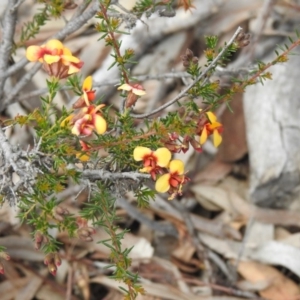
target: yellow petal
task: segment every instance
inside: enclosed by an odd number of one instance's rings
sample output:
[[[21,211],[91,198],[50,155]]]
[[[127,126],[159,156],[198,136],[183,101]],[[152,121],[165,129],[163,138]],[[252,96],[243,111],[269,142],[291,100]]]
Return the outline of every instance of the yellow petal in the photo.
[[[90,158],[90,156],[86,154],[80,153],[76,153],[76,158],[80,159],[79,160],[84,162],[89,160]]]
[[[146,92],[144,90],[133,88],[132,91],[135,95],[140,96],[142,96],[146,94]]]
[[[206,115],[208,119],[210,122],[211,123],[212,123],[216,122],[217,118],[214,113],[213,113],[209,111],[209,112],[206,113]]]
[[[70,123],[74,116],[72,113],[71,115],[70,115],[61,122],[60,125],[61,127],[65,127],[66,125]]]
[[[126,83],[118,87],[118,91],[119,90],[131,91],[132,90],[132,86],[130,86],[130,85]]]
[[[36,46],[32,45],[34,46],[29,46],[26,51],[26,56],[27,60],[32,61],[30,62],[34,62],[37,61],[40,57],[39,58],[39,53],[41,49],[39,46]]]
[[[80,71],[80,70],[81,69],[76,66],[71,64],[69,67],[68,72],[69,75],[71,75]]]
[[[99,115],[95,115],[94,118],[94,123],[95,129],[98,134],[102,134],[106,132],[107,126],[106,120],[101,116]]]
[[[215,123],[208,124],[210,129],[210,130],[214,130],[214,129],[222,127],[222,124],[218,122],[213,122]]]
[[[62,50],[63,54],[63,55],[72,56],[72,52],[68,49],[69,48],[63,47],[63,52]]]
[[[170,161],[169,167],[170,173],[177,173],[178,175],[182,175],[184,172],[184,163],[180,160],[175,160],[177,159]]]
[[[107,105],[103,104],[99,104],[101,105],[96,106],[95,111],[97,111],[102,110],[100,109],[104,107]]]
[[[59,61],[60,60],[60,56],[56,55],[50,55],[46,54],[45,56],[44,54],[44,60],[47,64],[51,64]]]
[[[72,134],[76,135],[77,136],[81,135],[80,134],[79,128],[77,126],[73,126],[72,131],[71,129]]]
[[[217,147],[221,144],[222,140],[222,137],[218,131],[219,130],[214,130],[213,133],[213,143],[215,147]]]
[[[74,56],[70,55],[63,55],[61,56],[63,60],[63,62],[66,66],[67,65],[70,63],[79,63],[80,61],[80,59]]]
[[[155,186],[156,191],[163,193],[167,192],[170,188],[169,180],[171,175],[169,174],[164,174],[156,181]]]
[[[89,106],[90,104],[87,93],[85,92],[83,92],[83,94],[81,98],[80,97],[80,101],[83,97],[83,101],[84,100],[86,105]]]
[[[52,40],[50,40],[46,43],[45,48],[52,49],[50,50],[58,49],[62,49],[64,48],[62,43],[58,40],[54,39]]]
[[[84,81],[82,86],[82,90],[86,91],[90,91],[92,88],[92,76],[87,76],[89,77],[86,77]]]
[[[149,166],[150,167],[145,167],[141,169],[139,169],[139,172],[144,173],[149,173],[150,172],[152,168]]]
[[[201,145],[205,143],[207,139],[207,131],[206,127],[204,127],[200,136],[200,141],[199,141]]]
[[[144,159],[145,155],[150,155],[152,153],[151,149],[150,149],[146,147],[138,146],[134,149],[133,156],[135,161],[142,161]]]
[[[154,154],[157,158],[157,165],[161,167],[167,167],[171,159],[171,153],[167,148],[163,147],[162,148],[158,148],[154,153]]]

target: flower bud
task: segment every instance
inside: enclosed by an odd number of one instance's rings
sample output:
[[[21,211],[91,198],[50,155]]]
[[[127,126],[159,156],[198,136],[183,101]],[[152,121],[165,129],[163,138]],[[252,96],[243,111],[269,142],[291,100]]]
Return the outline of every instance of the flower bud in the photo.
[[[38,230],[35,234],[35,237],[34,238],[37,243],[42,243],[43,239],[43,236],[41,232],[39,231]]]
[[[5,252],[0,252],[0,258],[2,258],[8,261],[9,259],[10,261],[10,256]]]
[[[62,261],[61,262],[61,257],[60,256],[57,252],[55,253],[54,254],[54,263],[57,267],[60,266]]]
[[[61,265],[61,259],[58,253],[56,252],[54,253],[49,253],[45,256],[44,260],[44,264],[47,265],[49,272],[54,276],[55,276],[57,271],[57,267]]]
[[[241,48],[248,46],[250,43],[250,37],[251,37],[249,33],[246,34],[246,33],[242,31],[243,32],[240,32],[236,38],[236,41],[240,49]]]
[[[3,264],[0,262],[0,274],[4,274],[5,272]]]
[[[88,242],[93,241],[92,237],[90,236],[93,234],[95,234],[95,229],[91,227],[83,227],[85,228],[81,228],[77,230],[77,234],[80,239],[85,241]]]
[[[78,235],[81,237],[87,237],[91,234],[89,232],[86,228],[82,228],[78,230]]]
[[[52,262],[48,264],[48,269],[50,273],[54,276],[56,275],[57,269],[56,264],[55,266],[54,262]]]
[[[44,260],[44,264],[47,265],[48,265],[54,261],[54,255],[53,253],[49,253],[45,256]]]
[[[193,138],[190,140],[190,143],[194,149],[196,151],[200,153],[203,151],[203,150],[200,144]]]
[[[69,211],[68,210],[63,208],[59,206],[56,206],[58,207],[53,208],[53,217],[57,220],[61,222],[65,221],[64,220],[64,216],[69,214]]]
[[[181,147],[181,151],[182,149],[183,153],[186,153],[188,151],[189,147],[189,143],[191,139],[189,136],[185,136],[182,143]]]
[[[172,141],[174,141],[178,139],[179,137],[178,133],[177,132],[173,132],[168,134],[169,135],[169,139]]]
[[[84,238],[81,240],[84,240],[86,242],[92,242],[93,240],[94,239],[90,236]]]

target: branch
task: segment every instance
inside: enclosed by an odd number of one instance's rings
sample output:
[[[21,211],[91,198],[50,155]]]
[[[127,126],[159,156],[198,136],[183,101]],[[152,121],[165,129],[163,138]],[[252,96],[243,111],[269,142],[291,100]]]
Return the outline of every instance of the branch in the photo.
[[[9,142],[1,127],[0,129],[0,149],[2,161],[0,171],[1,193],[11,202],[13,202],[9,200],[16,200],[17,196],[16,193],[20,190],[25,187],[29,192],[32,192],[32,185],[37,174],[41,172],[35,163],[39,161],[39,157],[36,161],[33,157],[34,157],[36,153],[36,149],[32,149],[29,153],[21,150],[17,147],[13,147]],[[12,179],[13,173],[18,174],[20,180],[14,183]]]
[[[100,180],[98,179],[107,180],[126,179],[131,179],[136,181],[140,181],[142,179],[150,179],[150,175],[148,174],[143,174],[135,172],[124,172],[114,173],[104,170],[84,170],[82,171],[80,170],[82,177],[83,178],[87,178],[93,180]]]
[[[36,73],[41,67],[41,64],[39,63],[35,63],[35,64],[31,70],[26,73],[22,78],[14,87],[12,90],[12,91],[4,100],[0,102],[0,111],[2,111],[9,105],[16,101],[13,101],[18,94],[28,83]]]
[[[3,74],[7,69],[9,65],[9,61],[11,56],[11,51],[13,47],[13,39],[15,31],[16,22],[17,16],[17,5],[18,1],[16,0],[12,0],[8,2],[8,3],[3,20],[3,35],[2,42],[0,48],[0,74]],[[4,76],[0,82],[0,99],[2,99],[3,91],[6,79],[8,79]]]
[[[173,72],[169,73],[160,74],[152,75],[144,75],[134,76],[134,80],[136,80],[140,82],[150,80],[172,79],[181,78],[191,78],[191,75],[185,72]],[[217,67],[216,71],[215,71],[214,75],[220,77],[236,77],[240,75],[244,75],[248,74],[254,70],[243,68],[237,69],[233,69]],[[48,89],[46,87],[27,93],[23,94],[14,99],[16,103],[17,102],[23,101],[33,97],[42,95],[47,93]],[[113,86],[120,83],[119,78],[114,80],[107,81],[101,82],[94,82],[93,85],[94,88],[98,88],[106,86]],[[73,88],[70,86],[62,86],[57,90],[62,91],[70,90]]]
[[[2,149],[5,161],[5,169],[9,169],[11,166],[15,172],[21,177],[22,175],[22,177],[26,176],[26,172],[25,174],[17,165],[17,156],[18,156],[15,149],[13,149],[12,145],[8,142],[7,138],[4,133],[2,129],[0,129],[0,148]]]
[[[181,99],[191,88],[203,78],[205,77],[210,70],[214,68],[217,62],[222,58],[224,54],[227,50],[233,43],[238,35],[242,30],[242,29],[243,28],[239,27],[238,28],[230,40],[218,55],[211,63],[206,69],[203,73],[202,73],[189,85],[178,94],[175,98],[149,113],[141,114],[129,114],[133,117],[138,119],[142,119],[148,117],[157,113],[163,110],[174,103]]]
[[[170,78],[189,78],[192,76],[184,72],[172,72],[170,73],[161,74],[153,75],[145,75],[135,76],[134,79],[138,81],[154,80],[158,80]],[[15,99],[13,99],[17,102],[25,100],[33,97],[42,95],[48,92],[48,88],[43,88],[36,90],[19,96],[19,97]],[[92,87],[97,88],[107,86],[113,86],[120,83],[120,79],[116,79],[114,80],[107,81],[101,82],[94,82]],[[60,90],[70,90],[73,88],[69,86],[64,86],[59,89]]]

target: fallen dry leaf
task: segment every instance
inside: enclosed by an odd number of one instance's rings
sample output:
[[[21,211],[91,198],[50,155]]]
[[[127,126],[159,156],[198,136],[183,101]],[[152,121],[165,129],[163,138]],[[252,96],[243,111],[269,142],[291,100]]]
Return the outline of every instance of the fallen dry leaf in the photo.
[[[250,256],[253,260],[257,260],[264,263],[275,265],[283,266],[291,271],[299,277],[300,277],[300,249],[292,246],[275,241],[269,241],[261,246],[256,250],[251,253]]]
[[[273,267],[262,264],[257,262],[249,261],[240,261],[238,267],[238,271],[243,277],[249,281],[254,283],[261,282],[268,284],[267,288],[259,292],[261,296],[267,299],[272,300],[294,300],[299,299],[300,295],[300,290],[298,286],[291,280],[286,277],[276,269]]]

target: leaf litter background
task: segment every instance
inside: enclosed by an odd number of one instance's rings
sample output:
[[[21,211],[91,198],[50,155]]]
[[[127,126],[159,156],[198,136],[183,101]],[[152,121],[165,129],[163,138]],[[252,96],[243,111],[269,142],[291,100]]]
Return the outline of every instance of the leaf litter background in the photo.
[[[217,151],[209,141],[205,144],[203,154],[198,154],[191,150],[179,156],[186,164],[191,179],[182,198],[171,202],[166,201],[165,195],[158,195],[148,209],[138,210],[131,195],[119,201],[117,211],[120,218],[120,227],[130,229],[123,242],[124,247],[134,247],[130,255],[133,261],[132,270],[138,273],[147,294],[137,299],[143,300],[173,299],[178,300],[193,299],[218,300],[254,299],[293,300],[300,299],[300,211],[298,189],[299,181],[287,189],[288,193],[280,193],[282,187],[276,180],[279,176],[276,167],[285,161],[277,154],[288,152],[289,146],[283,150],[271,141],[280,139],[279,133],[268,125],[268,110],[298,100],[294,85],[284,90],[285,98],[278,99],[272,94],[276,85],[283,89],[287,81],[298,82],[299,58],[285,69],[272,70],[274,79],[263,88],[256,86],[249,88],[245,95],[237,94],[231,102],[233,113],[221,106],[216,112],[224,125],[223,143]],[[204,35],[215,34],[220,37],[220,44],[228,40],[239,25],[247,32],[252,32],[251,44],[232,58],[232,62],[227,67],[228,72],[219,70],[211,80],[219,80],[224,87],[229,86],[231,76],[241,74],[251,68],[254,58],[269,61],[274,57],[274,49],[300,25],[300,5],[297,1],[225,0],[200,0],[194,2],[196,9],[186,12],[178,7],[175,18],[161,18],[154,16],[137,23],[130,36],[121,36],[124,48],[129,47],[135,50],[139,63],[133,67],[133,75],[150,75],[143,83],[148,94],[139,100],[135,108],[137,112],[148,112],[175,96],[190,79],[176,74],[184,72],[180,57],[188,47],[201,59],[199,64],[203,65]],[[0,211],[0,244],[6,247],[13,260],[5,263],[5,275],[0,278],[0,300],[19,299],[96,299],[117,300],[122,298],[119,288],[122,284],[109,278],[110,272],[105,268],[109,263],[109,250],[96,242],[106,238],[104,231],[99,227],[92,243],[85,243],[68,239],[63,233],[53,232],[64,245],[61,250],[63,263],[55,277],[51,276],[43,263],[44,254],[34,249],[29,227],[22,224],[15,218],[18,209],[4,205]],[[93,19],[66,40],[66,45],[84,61],[83,76],[92,75],[98,86],[98,95],[105,95],[104,101],[117,109],[120,100],[115,85],[118,81],[117,69],[106,70],[111,63],[110,51],[92,28],[97,20]],[[28,113],[39,105],[39,98],[27,93],[45,88],[46,75],[40,71],[22,93],[19,102],[8,107],[2,118],[11,118],[18,114]],[[59,195],[70,212],[76,213],[88,196],[84,192],[79,195],[80,187],[72,186]],[[31,43],[40,44],[64,26],[64,20],[54,20],[49,22]],[[27,146],[33,139],[30,128],[12,128],[9,134],[9,141]],[[24,23],[31,20],[38,7],[33,1],[25,1],[21,8],[18,22],[17,35]],[[74,96],[63,90],[56,99],[58,106],[71,106]],[[299,166],[299,136],[291,141],[296,150],[289,160],[298,170]],[[259,187],[269,183],[271,188],[263,199],[254,196]],[[290,105],[282,110],[293,110],[292,118],[299,124],[299,110]],[[124,0],[119,2],[127,8],[133,7],[135,1]],[[24,49],[19,49],[15,61],[24,56]],[[7,1],[1,1],[0,8],[3,12]],[[74,11],[65,11],[66,20]],[[268,174],[263,178],[255,175]],[[176,110],[175,105],[168,110]]]

